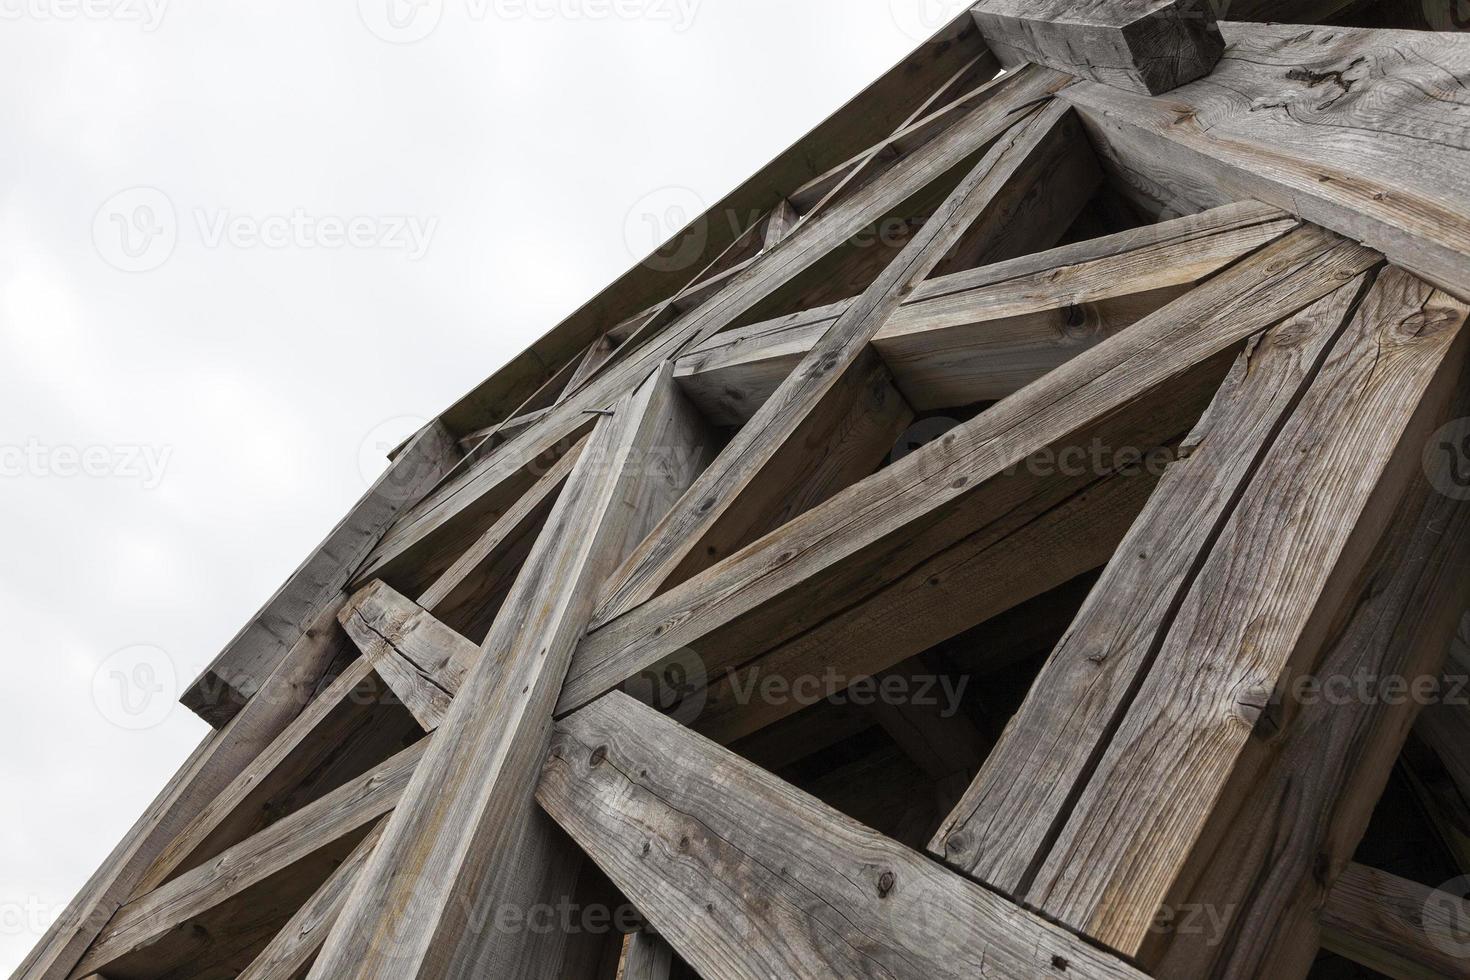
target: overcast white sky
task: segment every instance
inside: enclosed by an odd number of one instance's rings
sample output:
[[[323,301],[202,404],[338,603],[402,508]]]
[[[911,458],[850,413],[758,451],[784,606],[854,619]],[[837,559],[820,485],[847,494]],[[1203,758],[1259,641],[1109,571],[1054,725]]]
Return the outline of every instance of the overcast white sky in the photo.
[[[0,0],[0,562],[4,676],[0,697],[0,973],[8,974],[200,739],[206,727],[173,700],[356,499],[381,467],[381,451],[477,383],[642,256],[669,201],[715,201],[947,21],[962,3],[923,0]]]

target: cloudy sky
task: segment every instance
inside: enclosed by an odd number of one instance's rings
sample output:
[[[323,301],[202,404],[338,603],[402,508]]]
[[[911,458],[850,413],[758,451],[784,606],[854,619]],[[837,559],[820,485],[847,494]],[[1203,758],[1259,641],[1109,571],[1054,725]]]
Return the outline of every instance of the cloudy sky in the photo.
[[[0,973],[8,974],[206,731],[174,698],[315,545],[381,468],[381,452],[478,382],[642,256],[666,233],[667,202],[714,202],[944,23],[960,4],[931,0],[0,0],[0,546],[0,613],[6,682],[0,692]]]

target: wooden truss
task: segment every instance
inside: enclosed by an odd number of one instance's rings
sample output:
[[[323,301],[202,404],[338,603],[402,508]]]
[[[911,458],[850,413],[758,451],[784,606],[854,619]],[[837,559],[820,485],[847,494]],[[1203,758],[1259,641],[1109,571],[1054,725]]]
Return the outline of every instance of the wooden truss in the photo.
[[[1470,36],[1433,32],[1390,1],[1236,3],[1231,23],[1189,0],[984,0],[670,244],[666,257],[635,269],[399,449],[387,474],[184,695],[214,730],[26,961],[15,978],[644,978],[899,977],[1307,977],[1323,948],[1392,978],[1470,977],[1470,907],[1458,893],[1360,863],[1360,844],[1394,771],[1461,873],[1470,874],[1470,707],[1441,698],[1303,696],[1343,678],[1390,678],[1447,689],[1470,669],[1463,631],[1470,573]],[[958,679],[984,688],[943,712],[912,689]]]

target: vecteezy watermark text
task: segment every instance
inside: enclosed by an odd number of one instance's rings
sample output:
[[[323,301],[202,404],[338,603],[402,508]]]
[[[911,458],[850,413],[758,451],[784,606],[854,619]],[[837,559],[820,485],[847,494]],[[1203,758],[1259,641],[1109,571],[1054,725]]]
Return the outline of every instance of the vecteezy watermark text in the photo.
[[[45,22],[110,21],[137,25],[145,32],[155,32],[162,23],[170,0],[0,0],[0,20]]]
[[[205,249],[344,250],[400,252],[413,262],[425,258],[437,230],[439,218],[399,213],[342,215],[315,213],[303,207],[264,213],[243,212],[230,208],[195,207],[189,211],[196,242]],[[93,242],[100,256],[112,266],[124,272],[146,272],[162,267],[174,253],[184,232],[191,229],[191,223],[182,220],[171,198],[158,188],[139,186],[115,194],[99,208],[93,223]]]
[[[144,489],[153,490],[161,484],[172,456],[173,447],[135,444],[89,445],[50,445],[33,438],[22,444],[0,444],[0,478],[73,479],[81,478],[130,480],[138,482]]]

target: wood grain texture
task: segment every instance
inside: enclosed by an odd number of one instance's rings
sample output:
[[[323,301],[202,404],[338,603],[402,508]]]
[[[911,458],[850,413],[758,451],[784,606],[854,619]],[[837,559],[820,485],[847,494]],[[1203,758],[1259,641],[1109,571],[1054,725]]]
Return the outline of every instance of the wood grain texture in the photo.
[[[238,980],[298,980],[306,974],[345,904],[351,887],[379,840],[386,821],[381,820],[374,828],[291,919],[270,943],[240,976]]]
[[[1166,92],[1206,75],[1214,68],[1225,48],[1212,5],[1202,0],[981,0],[971,10],[983,38],[1005,67],[1032,62],[1113,86],[1150,95]]]
[[[641,930],[630,935],[625,948],[625,957],[621,974],[622,980],[670,980],[674,956],[672,948],[660,937],[646,931]]]
[[[1295,227],[1295,219],[1270,206],[1243,203],[922,282],[872,341],[908,402],[920,411],[952,408],[1007,397],[1079,354],[1170,302],[1192,286]],[[719,333],[677,360],[675,378],[703,413],[715,424],[744,424],[791,373],[853,300]]]
[[[395,518],[412,507],[445,476],[461,456],[447,429],[435,422],[418,434],[375,484],[306,561],[181,696],[181,702],[217,729],[230,720],[255,693],[327,607],[337,600],[357,565],[377,544]]]
[[[946,978],[1141,977],[1134,969],[845,816],[626,696],[614,693],[560,723],[537,795],[542,806],[570,833],[684,959],[707,980],[806,976]]]
[[[1171,622],[1159,654],[1028,891],[1028,901],[1113,948],[1132,956],[1147,942],[1151,923],[1185,867],[1258,722],[1273,724],[1267,710],[1273,690],[1314,655],[1368,560],[1421,458],[1424,444],[1453,390],[1470,333],[1461,332],[1466,307],[1392,266],[1380,276],[1326,363],[1270,448]]]
[[[603,623],[723,559],[772,526],[769,504],[789,498],[810,482],[812,450],[838,420],[863,409],[848,396],[848,378],[869,373],[868,345],[912,290],[975,230],[992,243],[1011,230],[1017,209],[1043,174],[1041,164],[1066,132],[1067,114],[1054,103],[1016,122],[1001,102],[986,121],[980,144],[995,143],[888,267],[834,323],[790,375],[615,576],[601,600],[593,625]],[[878,433],[892,436],[887,445],[870,440],[854,462],[876,468],[910,418],[906,407],[888,413]],[[828,487],[823,499],[842,487]]]
[[[479,647],[443,624],[422,607],[382,583],[375,582],[356,593],[339,615],[340,623],[381,678],[427,732],[436,731],[466,675],[482,655]]]
[[[76,970],[77,975],[99,972],[122,979],[160,975],[181,965],[210,945],[210,928],[190,928],[187,924],[230,903],[252,903],[264,907],[278,904],[266,897],[277,888],[286,895],[279,903],[290,908],[278,921],[277,928],[318,888],[338,862],[350,854],[374,822],[394,808],[424,754],[426,743],[420,743],[338,790],[185,875],[122,907]]]
[[[1350,865],[1336,881],[1321,912],[1324,947],[1395,980],[1463,980],[1470,977],[1470,906],[1461,895],[1437,890],[1361,865]]]
[[[1318,229],[1303,229],[1258,252],[1165,308],[1076,358],[1043,379],[698,576],[594,631],[581,643],[558,708],[561,713],[575,709],[688,647],[700,654],[710,675],[744,663],[907,574],[911,569],[992,522],[1013,494],[1025,495],[1029,480],[1005,480],[1009,468],[1025,473],[1025,461],[1034,454],[1087,432],[1155,389],[1190,376],[1255,333],[1339,287],[1379,261],[1377,254]],[[965,499],[978,494],[974,508],[961,507]]]
[[[485,928],[475,909],[527,908],[543,899],[544,882],[555,873],[556,848],[536,824],[532,793],[550,735],[550,715],[575,643],[585,629],[597,583],[660,514],[655,508],[669,499],[644,472],[649,454],[680,430],[677,393],[667,369],[652,376],[597,425],[484,646],[484,656],[469,673],[426,758],[310,974],[315,977],[451,976],[470,965],[498,976],[495,959],[512,960],[522,939]],[[576,864],[571,863],[568,887],[576,883]]]
[[[1222,25],[1230,49],[1211,75],[1154,100],[1087,81],[1070,87],[1062,96],[1080,110],[1098,149],[1116,173],[1167,214],[1250,197],[1277,206],[1383,252],[1390,260],[1466,300],[1470,271],[1470,95],[1464,80],[1470,76],[1470,36],[1453,34],[1229,23]]]
[[[1194,930],[1156,930],[1140,959],[1161,980],[1201,976],[1306,975],[1323,940],[1318,915],[1355,855],[1395,764],[1406,757],[1403,745],[1427,689],[1433,691],[1460,612],[1470,600],[1470,504],[1439,493],[1421,476],[1397,504],[1393,521],[1325,647],[1314,655],[1310,673],[1287,691],[1269,729],[1262,729],[1232,776],[1182,882],[1166,900],[1169,907],[1214,909],[1216,923],[1211,936]],[[1462,376],[1452,418],[1470,412],[1470,376]],[[1210,941],[1227,934],[1230,942]]]
[[[1367,282],[1363,276],[1264,334],[1238,361],[1215,399],[1122,544],[1063,640],[1048,660],[983,771],[931,842],[930,851],[951,865],[1009,894],[1023,895],[1034,870],[1066,816],[1075,788],[1084,782],[1133,692],[1151,665],[1156,643],[1170,624],[1177,605],[1283,421],[1316,374]]]

